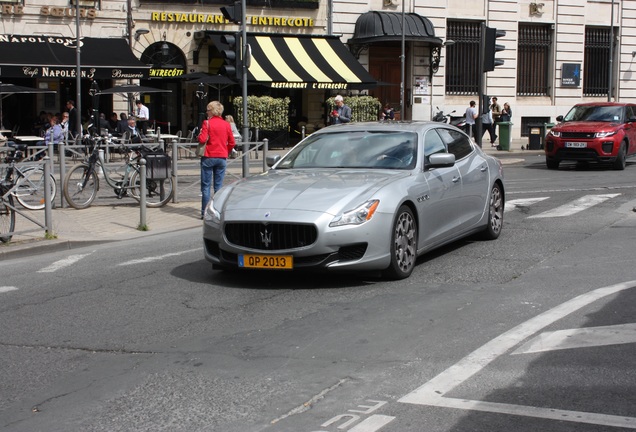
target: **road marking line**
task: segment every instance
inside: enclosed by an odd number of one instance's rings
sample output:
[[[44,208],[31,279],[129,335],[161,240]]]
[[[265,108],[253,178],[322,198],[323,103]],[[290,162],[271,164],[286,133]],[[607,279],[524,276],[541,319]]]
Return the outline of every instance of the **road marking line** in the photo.
[[[423,385],[398,400],[398,402],[425,405],[510,414],[525,416],[630,428],[636,429],[636,418],[541,408],[508,404],[490,403],[472,400],[445,398],[444,395],[483,369],[491,362],[508,351],[521,342],[549,325],[590,304],[607,296],[636,287],[636,280],[634,280],[594,290],[576,297],[521,324],[502,334],[471,353]]]
[[[90,255],[96,251],[91,252],[86,254],[76,255],[71,255],[64,259],[53,263],[50,265],[38,271],[38,273],[51,273],[72,265],[79,261],[85,257]]]
[[[636,323],[629,324],[571,329],[549,332],[545,332],[534,338],[513,352],[512,355],[542,352],[566,349],[592,347],[632,343],[636,343]]]
[[[395,419],[395,417],[383,415],[376,414],[369,417],[348,431],[351,432],[374,432],[379,430],[386,425]]]
[[[520,208],[526,207],[531,205],[545,200],[551,197],[538,197],[536,198],[517,199],[506,201],[505,206],[505,212],[517,210]]]
[[[603,195],[587,195],[572,202],[542,213],[527,217],[531,218],[564,217],[569,216],[601,203],[608,199],[621,195],[619,194],[605,194]]]
[[[0,293],[4,293],[12,291],[18,290],[18,288],[13,286],[0,286]]]
[[[119,264],[119,266],[126,266],[147,263],[157,261],[167,258],[171,257],[178,256],[189,253],[203,250],[200,248],[193,249],[179,252],[170,253],[162,255],[132,260]]]

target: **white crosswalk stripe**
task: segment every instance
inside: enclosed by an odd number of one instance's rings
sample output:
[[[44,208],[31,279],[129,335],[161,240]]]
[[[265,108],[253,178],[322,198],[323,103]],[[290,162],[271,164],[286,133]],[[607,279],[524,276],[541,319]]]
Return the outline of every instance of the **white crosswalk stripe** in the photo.
[[[576,200],[553,209],[533,216],[529,216],[529,218],[537,218],[560,217],[570,216],[577,213],[599,204],[609,199],[621,195],[619,194],[605,194],[603,195],[587,195]]]
[[[614,194],[603,194],[587,195],[560,206],[544,212],[528,216],[528,219],[564,217],[573,215],[597,205],[607,200],[622,195],[619,193]],[[517,211],[523,212],[533,205],[547,200],[552,197],[535,197],[510,200],[506,202],[505,213],[511,213]]]

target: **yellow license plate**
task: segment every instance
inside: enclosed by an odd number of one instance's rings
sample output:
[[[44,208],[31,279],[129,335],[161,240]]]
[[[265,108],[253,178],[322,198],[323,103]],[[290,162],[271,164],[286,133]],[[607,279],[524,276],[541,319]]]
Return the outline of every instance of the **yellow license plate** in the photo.
[[[293,269],[293,257],[286,255],[270,255],[250,254],[238,255],[238,263],[239,267],[265,269]]]

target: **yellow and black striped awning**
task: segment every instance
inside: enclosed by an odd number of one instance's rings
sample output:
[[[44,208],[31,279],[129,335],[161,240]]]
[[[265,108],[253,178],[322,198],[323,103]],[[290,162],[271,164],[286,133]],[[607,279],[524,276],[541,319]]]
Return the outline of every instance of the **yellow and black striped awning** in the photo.
[[[337,36],[304,36],[252,35],[248,34],[247,41],[251,49],[251,61],[248,71],[248,82],[269,85],[274,88],[327,89],[357,89],[374,87],[378,83],[350,52]]]

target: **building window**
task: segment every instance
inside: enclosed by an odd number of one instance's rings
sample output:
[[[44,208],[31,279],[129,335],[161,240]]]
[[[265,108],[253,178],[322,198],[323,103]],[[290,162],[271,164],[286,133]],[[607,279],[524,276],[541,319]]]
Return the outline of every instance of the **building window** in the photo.
[[[587,27],[585,30],[585,48],[583,78],[583,96],[604,96],[608,94],[608,75],[609,71],[610,37],[610,28],[599,28]]]
[[[464,95],[471,95],[478,94],[479,78],[481,71],[479,64],[480,38],[481,22],[455,21],[448,21],[447,26],[447,39],[453,40],[455,43],[446,47],[446,63],[445,86],[447,94]]]
[[[517,72],[517,94],[520,96],[549,96],[549,73],[552,69],[550,62],[550,57],[552,42],[552,31],[550,26],[525,24],[519,24],[519,30]]]
[[[99,9],[100,4],[100,0],[79,0],[79,4],[80,8],[84,8]],[[69,0],[70,6],[75,7],[76,3],[76,0]]]

